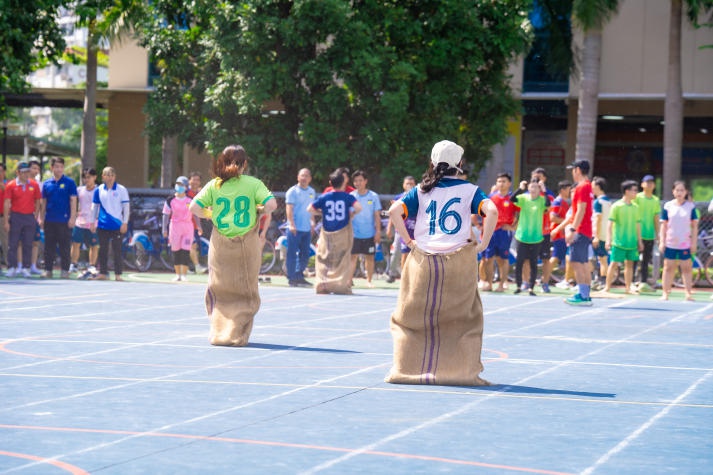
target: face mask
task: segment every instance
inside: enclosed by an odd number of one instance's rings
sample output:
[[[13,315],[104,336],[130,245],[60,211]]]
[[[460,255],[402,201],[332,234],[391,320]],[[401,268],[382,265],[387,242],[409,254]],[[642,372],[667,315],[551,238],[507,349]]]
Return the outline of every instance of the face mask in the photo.
[[[175,186],[175,191],[180,194],[185,192],[186,190],[185,186],[177,184]]]

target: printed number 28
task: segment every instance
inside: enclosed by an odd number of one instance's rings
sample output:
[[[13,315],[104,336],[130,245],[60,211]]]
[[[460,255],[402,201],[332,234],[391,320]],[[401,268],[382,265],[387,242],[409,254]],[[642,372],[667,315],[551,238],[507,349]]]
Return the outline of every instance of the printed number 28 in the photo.
[[[426,210],[429,215],[429,235],[434,235],[436,231],[436,224],[443,233],[450,235],[458,233],[462,225],[462,217],[454,210],[449,210],[450,207],[457,203],[460,203],[461,199],[459,198],[451,198],[438,212],[438,202],[434,200],[430,202],[430,203]],[[448,227],[449,222],[447,222],[448,218],[452,218],[449,224],[455,224],[451,227]]]
[[[234,199],[233,224],[237,227],[245,227],[249,225],[250,219],[249,209],[250,201],[246,196],[240,196]],[[224,218],[231,212],[231,201],[224,197],[216,199],[216,205],[220,207],[220,211],[216,219],[219,228],[224,229],[229,227],[229,224],[224,222]]]

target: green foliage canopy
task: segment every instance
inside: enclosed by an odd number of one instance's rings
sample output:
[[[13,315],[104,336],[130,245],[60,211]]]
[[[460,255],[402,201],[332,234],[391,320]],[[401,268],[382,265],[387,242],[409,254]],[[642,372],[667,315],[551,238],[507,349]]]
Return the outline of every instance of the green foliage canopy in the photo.
[[[506,120],[520,112],[509,88],[508,67],[517,56],[526,52],[530,37],[525,27],[529,0],[447,0],[443,1],[407,0],[258,0],[243,2],[204,0],[154,0],[137,32],[161,72],[147,107],[151,135],[175,135],[193,145],[216,153],[229,143],[242,143],[253,159],[252,171],[277,189],[293,184],[297,169],[311,166],[318,187],[333,168],[344,165],[367,170],[383,192],[397,189],[404,174],[418,175],[425,169],[433,142],[447,138],[464,145],[471,172],[477,172],[490,157],[490,147],[506,138]]]
[[[65,45],[60,28],[56,21],[59,8],[68,2],[64,0],[0,0],[0,117],[4,118],[7,114],[4,101],[4,93],[24,93],[29,87],[26,78],[31,72],[57,60],[63,53]]]

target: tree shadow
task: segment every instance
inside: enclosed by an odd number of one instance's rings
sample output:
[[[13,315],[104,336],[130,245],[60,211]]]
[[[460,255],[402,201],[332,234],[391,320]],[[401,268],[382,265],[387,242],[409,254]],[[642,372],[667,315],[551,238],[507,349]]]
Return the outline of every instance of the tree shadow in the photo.
[[[249,342],[248,347],[262,349],[279,351],[283,351],[287,350],[292,351],[319,352],[333,353],[356,354],[361,352],[349,350],[344,350],[328,348],[322,348],[306,347],[285,345],[271,344]]]
[[[601,393],[555,389],[542,388],[526,386],[512,385],[494,384],[490,386],[476,386],[472,389],[506,393],[531,394],[561,395],[604,398],[615,398],[617,394],[607,393]]]

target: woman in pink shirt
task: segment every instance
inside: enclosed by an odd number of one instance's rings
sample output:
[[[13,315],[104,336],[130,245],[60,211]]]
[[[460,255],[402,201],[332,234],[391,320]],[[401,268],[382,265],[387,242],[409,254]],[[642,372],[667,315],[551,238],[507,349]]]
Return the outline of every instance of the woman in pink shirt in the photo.
[[[699,213],[694,204],[687,199],[688,191],[683,181],[675,181],[673,189],[674,200],[669,201],[664,205],[660,220],[661,220],[659,246],[660,251],[664,256],[664,266],[662,280],[663,291],[662,300],[668,300],[676,268],[679,267],[684,284],[686,300],[693,300],[692,291],[692,256],[697,250],[697,242]]]
[[[195,225],[193,214],[188,210],[192,200],[186,194],[188,187],[188,178],[181,176],[176,179],[174,196],[168,199],[164,205],[163,212],[163,235],[168,238],[173,255],[175,274],[174,281],[185,281],[190,259],[190,251],[193,241]],[[170,217],[170,230],[166,228]]]

